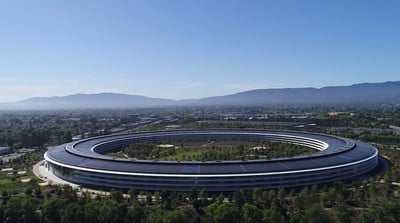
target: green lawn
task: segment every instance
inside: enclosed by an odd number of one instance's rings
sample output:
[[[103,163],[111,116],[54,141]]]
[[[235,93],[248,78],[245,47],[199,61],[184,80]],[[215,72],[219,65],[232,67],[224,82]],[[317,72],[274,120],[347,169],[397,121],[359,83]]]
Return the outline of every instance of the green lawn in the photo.
[[[186,149],[178,148],[175,155],[171,155],[164,157],[160,157],[159,160],[176,160],[180,161],[185,160],[189,160],[190,157],[192,161],[193,160],[196,160],[195,157],[200,155],[206,151],[208,149]]]
[[[28,171],[26,175],[22,176],[15,176],[17,177],[11,176],[6,175],[8,174],[2,173],[0,175],[0,190],[3,191],[5,190],[10,191],[24,191],[26,188],[31,187],[37,187],[39,182],[43,182],[43,181],[35,176],[32,171]],[[25,183],[20,181],[23,179],[27,179],[28,178],[32,179],[30,180],[32,181]]]
[[[121,152],[111,152],[110,153],[106,153],[103,155],[119,158],[126,158],[126,156]]]

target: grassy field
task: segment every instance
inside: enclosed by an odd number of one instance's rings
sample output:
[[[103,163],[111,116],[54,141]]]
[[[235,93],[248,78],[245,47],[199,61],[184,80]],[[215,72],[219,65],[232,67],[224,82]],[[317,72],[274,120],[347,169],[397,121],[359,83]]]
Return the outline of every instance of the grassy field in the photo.
[[[126,148],[121,152],[106,153],[107,156],[122,158],[128,158],[153,160],[182,161],[204,161],[241,160],[264,159],[269,159],[281,157],[290,157],[314,153],[314,149],[296,145],[284,143],[271,142],[249,141],[221,140],[211,141],[170,141],[153,143],[149,142],[133,144]],[[174,145],[169,147],[164,147],[160,145]]]
[[[240,149],[236,147],[228,148],[213,148],[209,147],[201,148],[176,148],[174,154],[166,156],[162,156],[158,157],[158,160],[181,161],[198,161],[221,160],[239,160],[262,159],[269,159],[283,157],[291,157],[300,155],[304,155],[316,152],[315,150],[310,148],[293,145],[285,144],[280,144],[278,148],[267,148],[256,151],[249,148],[245,149]]]
[[[25,190],[25,189],[29,187],[31,188],[38,187],[38,183],[44,182],[43,181],[35,176],[32,171],[28,171],[25,175],[21,176],[9,176],[9,175],[5,173],[1,173],[0,176],[0,190],[3,191],[14,191],[21,192]],[[29,178],[32,180],[29,182],[21,182],[21,180],[26,179],[27,179]]]
[[[207,149],[186,149],[178,148],[177,150],[176,148],[176,153],[177,154],[164,157],[160,157],[159,160],[175,160],[179,161],[188,160],[195,160],[194,158],[204,153]]]
[[[108,153],[106,153],[103,155],[119,158],[128,158],[121,152],[112,152]]]

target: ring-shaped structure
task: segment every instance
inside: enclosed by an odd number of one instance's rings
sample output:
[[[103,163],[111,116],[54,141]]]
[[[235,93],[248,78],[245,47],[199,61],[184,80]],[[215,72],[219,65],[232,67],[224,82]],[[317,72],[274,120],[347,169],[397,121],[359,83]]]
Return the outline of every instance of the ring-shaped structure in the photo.
[[[217,130],[184,130],[145,132],[105,136],[86,139],[60,146],[50,150],[44,154],[47,170],[58,177],[69,182],[89,187],[108,189],[113,188],[143,190],[156,190],[189,191],[194,187],[211,191],[234,191],[239,189],[250,190],[256,188],[267,189],[284,188],[327,183],[339,180],[350,180],[373,170],[378,164],[378,153],[377,149],[368,144],[355,140],[329,135],[303,132],[270,130],[252,130],[221,129]],[[222,139],[270,141],[295,144],[309,147],[318,150],[314,153],[307,155],[270,159],[215,161],[166,161],[127,159],[111,157],[102,154],[109,152],[116,152],[133,143],[144,142],[158,142],[174,140],[220,140]]]

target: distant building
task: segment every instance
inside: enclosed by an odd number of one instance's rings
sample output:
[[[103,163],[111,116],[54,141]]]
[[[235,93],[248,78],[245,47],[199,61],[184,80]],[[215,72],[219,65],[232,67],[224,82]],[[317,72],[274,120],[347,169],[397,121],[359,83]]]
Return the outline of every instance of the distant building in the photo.
[[[159,144],[161,145],[157,145],[157,147],[162,148],[174,148],[175,146],[174,145],[166,144]]]
[[[393,130],[396,135],[400,135],[400,127],[398,126],[390,125],[389,128]]]
[[[349,112],[328,112],[328,114],[327,112],[328,116],[332,117],[333,116],[348,115],[353,116],[356,114]]]
[[[0,155],[7,155],[12,153],[13,152],[11,148],[9,147],[0,147]]]

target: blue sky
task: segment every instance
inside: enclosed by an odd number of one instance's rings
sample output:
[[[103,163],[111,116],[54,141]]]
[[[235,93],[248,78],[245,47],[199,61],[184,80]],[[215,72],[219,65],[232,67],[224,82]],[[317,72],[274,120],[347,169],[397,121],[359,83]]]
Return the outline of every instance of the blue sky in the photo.
[[[253,0],[249,1],[195,1],[191,0],[129,1],[70,0],[66,1],[31,1],[5,0],[0,3],[0,102],[13,101],[38,96],[65,95],[79,93],[115,92],[178,99],[195,98],[232,93],[257,88],[306,87],[320,87],[330,85],[346,85],[363,82],[378,82],[400,80],[400,1],[317,1],[284,1]]]

